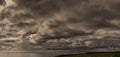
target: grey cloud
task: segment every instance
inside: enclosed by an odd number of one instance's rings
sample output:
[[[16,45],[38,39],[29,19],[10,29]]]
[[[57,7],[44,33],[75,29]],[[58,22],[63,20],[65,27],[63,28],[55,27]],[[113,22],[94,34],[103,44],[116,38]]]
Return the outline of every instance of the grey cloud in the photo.
[[[0,38],[3,38],[8,39],[9,37],[18,38],[19,39],[21,43],[16,43],[24,47],[26,45],[30,45],[30,47],[32,47],[38,45],[42,45],[48,43],[47,41],[55,39],[55,40],[60,41],[60,43],[63,43],[59,45],[56,45],[55,42],[50,43],[56,46],[59,46],[60,46],[65,43],[73,42],[75,42],[70,39],[68,38],[72,38],[74,40],[75,37],[78,37],[77,40],[80,39],[87,38],[91,38],[87,35],[93,36],[91,37],[95,38],[97,37],[93,34],[98,30],[104,29],[107,28],[111,30],[112,32],[113,28],[114,28],[119,30],[120,26],[120,15],[119,11],[120,7],[120,1],[118,0],[28,0],[5,0],[6,4],[4,6],[2,5],[0,9],[0,31],[1,34],[0,35],[3,36],[3,35],[5,36]],[[67,42],[67,40],[65,42],[61,42],[61,40],[59,39],[68,39],[69,41]],[[3,44],[7,41],[1,40]],[[0,5],[1,4],[3,3],[2,0],[0,0]],[[120,33],[112,33],[118,35]],[[81,38],[81,36],[87,36],[85,37]],[[8,43],[11,42],[11,41],[6,42]],[[74,43],[76,43],[77,46],[77,41]],[[72,45],[74,44],[70,44],[68,45]],[[81,42],[78,41],[80,44]],[[109,35],[108,35],[108,36],[112,37]],[[93,43],[92,43],[93,45],[95,44]],[[0,45],[2,46],[1,43]],[[4,44],[2,45],[5,46]],[[103,38],[105,38],[104,36]],[[98,38],[97,40],[99,40]],[[1,46],[0,48],[2,48]]]

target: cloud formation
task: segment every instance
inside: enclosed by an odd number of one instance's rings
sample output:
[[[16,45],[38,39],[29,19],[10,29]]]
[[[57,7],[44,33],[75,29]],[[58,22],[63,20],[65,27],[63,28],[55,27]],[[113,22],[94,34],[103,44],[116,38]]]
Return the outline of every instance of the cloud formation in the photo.
[[[87,35],[90,35],[97,39],[98,40],[95,36],[96,34],[97,33],[101,35],[101,33],[96,31],[98,31],[98,30],[102,31],[106,31],[106,28],[114,31],[115,30],[119,31],[120,26],[120,6],[120,1],[118,0],[28,0],[30,1],[26,0],[0,0],[0,37],[3,39],[7,39],[5,40],[0,40],[2,44],[0,44],[1,46],[5,46],[8,47],[10,46],[4,43],[10,43],[8,42],[13,43],[17,41],[20,43],[18,43],[21,49],[22,48],[28,47],[38,46],[35,48],[47,48],[48,43],[52,43],[51,44],[52,49],[54,47],[63,45],[64,43],[67,47],[68,48],[70,46],[74,47],[79,46],[79,47],[84,46],[85,43],[86,42],[82,41],[77,41],[79,42],[78,44],[76,39],[80,38],[81,39],[82,39],[81,36],[86,36],[82,38],[90,37]],[[119,37],[117,32],[115,32],[111,34],[114,35],[114,34]],[[12,40],[8,37],[12,37],[16,39],[17,37],[17,40]],[[60,45],[54,44],[57,43],[55,42],[60,43]],[[78,37],[79,38],[75,38],[74,40],[74,37]],[[73,38],[73,42],[71,39],[71,38]],[[19,47],[15,45],[17,48]],[[4,47],[0,47],[1,49]],[[110,34],[109,36],[111,37]],[[63,39],[65,40],[60,40]],[[83,42],[84,42],[84,43],[80,43]],[[56,47],[58,48],[60,47]],[[101,30],[102,29],[104,30]],[[53,46],[52,45],[53,43]]]

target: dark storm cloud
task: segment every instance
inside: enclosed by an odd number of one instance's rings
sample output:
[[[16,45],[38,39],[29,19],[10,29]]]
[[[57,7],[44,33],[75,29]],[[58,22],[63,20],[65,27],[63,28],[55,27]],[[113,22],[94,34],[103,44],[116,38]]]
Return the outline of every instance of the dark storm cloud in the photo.
[[[26,0],[16,0],[19,7],[27,9],[38,16],[39,15],[45,16],[43,15],[47,16],[45,15],[51,15],[56,12],[60,12],[58,11],[63,10],[66,8],[69,8],[74,5],[78,4],[84,1],[87,1],[85,0],[29,0],[29,2]]]
[[[50,17],[55,15],[56,14],[60,15],[60,12],[64,12],[65,14],[64,18],[62,15],[61,20],[65,18],[66,19],[69,21],[65,21],[66,23],[69,22],[81,22],[81,21],[89,24],[89,23],[93,25],[94,26],[110,26],[109,22],[111,22],[111,20],[116,19],[118,20],[120,17],[119,10],[120,6],[119,8],[120,3],[119,5],[120,1],[118,0],[113,0],[115,1],[111,0],[28,0],[30,1],[24,0],[15,0],[18,6],[23,9],[23,8],[26,9],[35,16],[38,17],[42,17],[44,16],[49,18],[50,15]],[[95,25],[92,24],[97,24]],[[53,19],[55,19],[54,17]]]
[[[63,15],[61,14],[65,15],[64,17],[62,16],[61,19],[65,19],[64,18],[68,20],[73,20],[71,21],[72,23],[74,19],[74,21],[76,20],[77,22],[82,21],[90,21],[97,22],[101,21],[105,20],[103,21],[114,19],[119,19],[119,10],[120,6],[119,8],[120,1],[118,0],[113,0],[115,1],[111,0],[28,0],[30,1],[24,0],[14,0],[17,5],[16,8],[18,8],[22,10],[26,9],[27,10],[26,13],[21,13],[20,16],[26,17],[22,15],[27,15],[27,16],[31,14],[36,17],[42,17],[44,16],[49,18],[49,16],[53,16],[51,18],[54,16],[56,15],[54,14]],[[64,13],[61,13],[62,12]]]

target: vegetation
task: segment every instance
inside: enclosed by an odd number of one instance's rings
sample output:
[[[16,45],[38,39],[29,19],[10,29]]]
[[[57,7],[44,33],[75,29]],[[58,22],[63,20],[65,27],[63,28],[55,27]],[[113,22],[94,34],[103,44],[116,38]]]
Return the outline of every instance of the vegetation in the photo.
[[[108,52],[106,53],[92,53],[80,54],[71,55],[67,55],[57,56],[58,57],[120,57],[120,52],[114,52],[110,53]]]

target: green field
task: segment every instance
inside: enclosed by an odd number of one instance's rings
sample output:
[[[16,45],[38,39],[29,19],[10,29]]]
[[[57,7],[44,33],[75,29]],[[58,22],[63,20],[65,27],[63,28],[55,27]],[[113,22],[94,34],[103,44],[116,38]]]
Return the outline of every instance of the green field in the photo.
[[[108,53],[92,53],[80,54],[68,55],[56,56],[59,57],[120,57],[120,52],[110,52],[112,53],[106,52]]]

